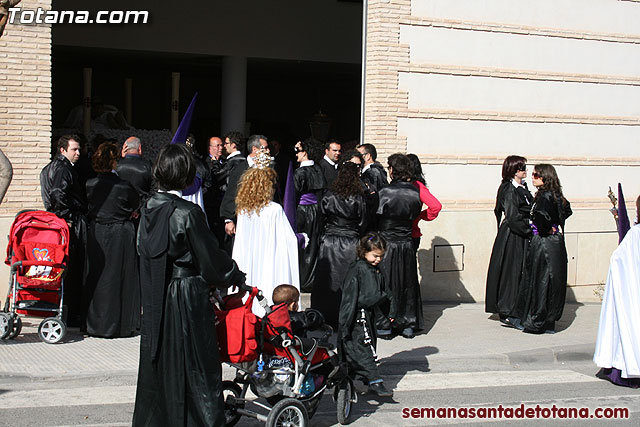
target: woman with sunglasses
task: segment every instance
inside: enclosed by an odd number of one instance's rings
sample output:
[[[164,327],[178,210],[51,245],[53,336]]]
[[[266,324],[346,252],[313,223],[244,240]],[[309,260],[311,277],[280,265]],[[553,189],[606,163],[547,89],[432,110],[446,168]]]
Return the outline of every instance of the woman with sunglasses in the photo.
[[[304,292],[311,292],[315,275],[322,225],[319,203],[326,187],[326,182],[322,169],[317,162],[323,157],[322,144],[314,138],[308,138],[303,141],[299,141],[294,145],[294,150],[299,167],[294,171],[294,182],[297,205],[296,212],[296,222],[297,232],[306,234],[309,240],[304,249],[299,253],[300,265],[299,271],[300,275],[300,289]]]
[[[527,175],[526,164],[526,158],[512,154],[504,160],[502,168],[502,181],[498,189],[494,211],[498,226],[498,230],[493,247],[487,276],[485,302],[485,311],[489,313],[498,313],[501,321],[507,325],[516,326],[518,322],[518,314],[515,309],[517,300],[519,286],[521,281],[527,252],[532,231],[528,221],[533,198],[526,186],[525,179]],[[503,212],[505,217],[501,222]]]
[[[565,301],[567,278],[567,256],[563,233],[565,221],[572,213],[570,204],[562,194],[562,188],[554,167],[548,164],[539,164],[534,167],[532,178],[533,185],[538,189],[531,210],[531,225],[533,233],[531,240],[525,273],[525,279],[521,290],[522,294],[520,299],[523,303],[521,322],[525,332],[534,333],[554,333],[555,323],[561,317]]]

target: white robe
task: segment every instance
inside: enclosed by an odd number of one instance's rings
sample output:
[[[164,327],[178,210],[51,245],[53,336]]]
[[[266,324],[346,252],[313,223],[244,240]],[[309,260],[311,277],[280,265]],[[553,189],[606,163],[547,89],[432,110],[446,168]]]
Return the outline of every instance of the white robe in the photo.
[[[260,289],[272,306],[272,291],[280,284],[290,284],[299,289],[298,250],[297,239],[281,206],[275,202],[271,202],[257,214],[251,214],[241,213],[237,218],[236,233],[232,256],[241,270],[247,274],[246,284]],[[259,316],[263,316],[265,312],[255,299],[253,306],[253,312]]]
[[[610,266],[602,304],[595,354],[593,360],[599,367],[620,369],[622,378],[640,378],[640,225],[636,225],[629,230],[625,237],[611,257]]]

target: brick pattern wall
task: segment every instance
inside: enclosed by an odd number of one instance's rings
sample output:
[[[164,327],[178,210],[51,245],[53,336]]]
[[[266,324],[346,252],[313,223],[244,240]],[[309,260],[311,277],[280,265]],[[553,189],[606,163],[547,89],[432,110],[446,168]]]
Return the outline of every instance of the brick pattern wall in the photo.
[[[0,39],[0,148],[11,161],[13,168],[13,180],[0,207],[0,216],[14,216],[20,209],[33,208],[42,208],[39,184],[39,172],[49,160],[51,133],[51,26],[43,24],[33,25],[22,25],[15,23],[6,25],[4,34]],[[23,0],[17,7],[33,10],[38,7],[51,10],[51,0]]]
[[[364,143],[373,143],[378,150],[378,159],[382,164],[386,164],[386,158],[396,152],[406,152],[407,144],[406,138],[398,138],[397,131],[398,117],[407,117],[408,94],[399,91],[398,84],[400,67],[409,67],[409,47],[400,43],[400,23],[411,18],[411,0],[369,0],[367,14],[364,120]]]

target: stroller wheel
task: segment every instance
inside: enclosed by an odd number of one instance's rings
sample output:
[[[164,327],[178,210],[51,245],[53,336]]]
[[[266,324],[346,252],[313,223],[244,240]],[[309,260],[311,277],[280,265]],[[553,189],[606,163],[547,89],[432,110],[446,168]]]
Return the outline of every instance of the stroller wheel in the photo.
[[[266,427],[306,427],[308,424],[308,415],[305,407],[300,401],[291,398],[287,398],[278,402],[271,410],[267,418]]]
[[[336,399],[337,412],[337,416],[338,422],[342,425],[347,425],[349,422],[349,417],[351,412],[353,387],[352,383],[348,378],[340,384]]]
[[[44,319],[40,324],[38,330],[38,334],[41,340],[47,343],[52,344],[59,342],[66,334],[66,327],[64,323],[59,319],[55,317],[50,317]]]
[[[242,394],[242,390],[239,385],[232,381],[222,381],[222,393],[224,402],[225,427],[233,427],[240,419],[241,415],[236,412],[236,408],[244,408],[244,403],[238,402],[233,402],[227,403],[227,399],[230,395],[236,398],[240,398]]]
[[[12,331],[8,334],[8,339],[14,339],[20,334],[22,327],[22,321],[20,317],[16,317],[13,322],[13,324]]]
[[[5,313],[0,313],[0,339],[4,339],[7,338],[12,331],[13,327],[13,320],[11,316],[9,314]]]

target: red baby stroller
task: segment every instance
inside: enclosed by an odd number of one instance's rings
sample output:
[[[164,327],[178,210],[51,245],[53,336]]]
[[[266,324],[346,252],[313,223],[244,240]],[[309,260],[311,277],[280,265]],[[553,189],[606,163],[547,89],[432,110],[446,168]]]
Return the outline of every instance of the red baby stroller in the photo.
[[[325,333],[319,338],[303,338],[293,335],[287,306],[283,304],[270,309],[265,299],[257,289],[244,286],[240,289],[250,291],[250,298],[243,304],[240,299],[244,293],[227,296],[222,303],[222,309],[216,310],[218,334],[222,359],[236,369],[236,378],[232,381],[223,381],[223,392],[225,399],[225,419],[227,427],[235,425],[243,415],[264,421],[267,427],[282,426],[305,427],[317,408],[325,390],[333,388],[333,397],[337,407],[337,419],[342,424],[347,424],[352,404],[358,400],[352,381],[348,376],[345,364],[340,362],[335,347],[326,341],[333,331],[329,325],[312,327]],[[260,320],[250,311],[255,296],[268,314]],[[260,398],[265,398],[268,405],[246,398],[249,389]],[[245,408],[248,403],[269,411],[268,416]]]
[[[63,320],[63,304],[64,276],[69,250],[69,231],[66,221],[49,212],[33,210],[19,212],[11,227],[5,263],[11,267],[9,292],[4,307],[4,312],[0,313],[0,339],[12,339],[18,336],[22,327],[20,314],[46,318],[39,324],[38,333],[41,340],[47,343],[55,343],[61,340],[66,332],[66,326]],[[49,315],[55,312],[55,316]]]

